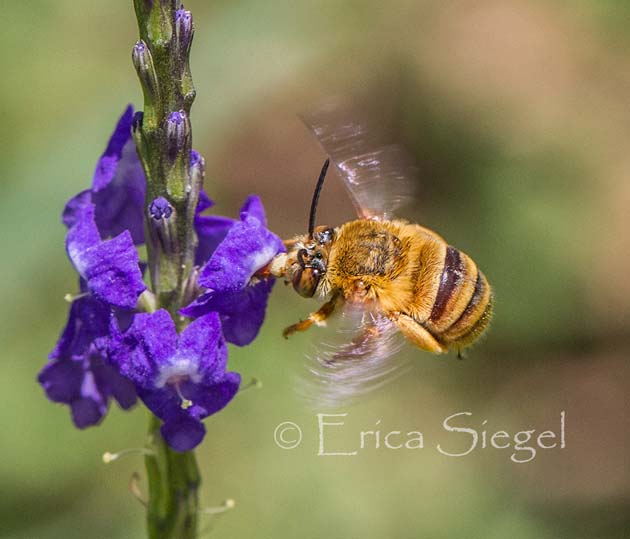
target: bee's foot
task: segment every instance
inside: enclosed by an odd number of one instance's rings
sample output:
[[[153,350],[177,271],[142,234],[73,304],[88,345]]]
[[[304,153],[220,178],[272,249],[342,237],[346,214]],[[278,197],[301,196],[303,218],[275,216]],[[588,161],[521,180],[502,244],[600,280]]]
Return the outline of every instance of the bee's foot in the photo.
[[[310,317],[305,320],[301,320],[298,322],[289,326],[283,330],[283,336],[286,340],[291,335],[297,332],[305,331],[312,326],[314,322]]]
[[[295,333],[299,329],[298,326],[300,324],[294,324],[284,329],[282,333],[283,337],[288,340],[289,336]]]

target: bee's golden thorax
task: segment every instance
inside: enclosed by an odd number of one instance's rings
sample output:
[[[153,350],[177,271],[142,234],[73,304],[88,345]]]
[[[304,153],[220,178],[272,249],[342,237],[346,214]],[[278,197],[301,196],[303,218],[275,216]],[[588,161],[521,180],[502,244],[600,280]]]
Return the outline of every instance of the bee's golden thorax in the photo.
[[[334,271],[337,278],[342,279],[361,277],[376,279],[381,278],[396,279],[404,269],[407,263],[408,241],[401,237],[400,228],[391,222],[383,221],[357,220],[344,224],[338,231],[329,256],[328,267],[329,272]]]
[[[418,249],[417,240],[408,229],[409,225],[402,221],[388,221],[356,220],[343,225],[336,231],[335,240],[330,250],[326,277],[331,289],[341,289],[347,301],[362,301],[377,300],[382,308],[397,307],[407,303],[414,285],[410,280],[410,263]]]

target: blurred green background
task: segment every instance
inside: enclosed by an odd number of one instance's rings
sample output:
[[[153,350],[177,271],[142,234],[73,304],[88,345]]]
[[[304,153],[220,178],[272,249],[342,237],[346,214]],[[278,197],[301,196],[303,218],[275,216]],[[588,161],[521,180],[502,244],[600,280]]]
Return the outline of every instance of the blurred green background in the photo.
[[[266,204],[271,228],[284,237],[304,230],[312,186],[324,155],[297,116],[320,97],[342,93],[359,95],[383,121],[383,129],[415,154],[421,175],[418,203],[404,216],[434,229],[475,258],[496,288],[496,315],[490,335],[461,362],[405,349],[414,358],[410,372],[378,393],[334,412],[347,413],[346,424],[325,440],[334,449],[356,449],[361,430],[421,430],[425,435],[424,450],[365,449],[353,457],[318,457],[317,412],[300,395],[303,355],[313,338],[303,334],[285,343],[280,330],[315,307],[280,285],[275,288],[265,326],[252,347],[231,350],[230,367],[265,384],[238,396],[226,410],[207,421],[208,435],[198,454],[203,476],[202,503],[209,508],[235,498],[237,508],[205,522],[214,537],[243,538],[473,538],[627,538],[630,491],[627,397],[630,335],[630,35],[627,30],[630,4],[621,0],[355,1],[194,1],[187,2],[197,26],[191,62],[198,96],[193,109],[194,145],[207,159],[207,189],[223,214],[234,215],[246,194],[256,191]],[[131,1],[87,2],[15,1],[3,10],[0,153],[2,254],[0,268],[3,303],[1,337],[0,537],[7,538],[142,538],[144,511],[128,491],[129,476],[139,470],[144,490],[142,459],[132,456],[105,467],[100,454],[143,444],[147,418],[143,408],[125,414],[114,406],[102,426],[81,432],[73,428],[66,408],[48,403],[35,380],[68,314],[63,295],[76,289],[75,277],[63,251],[64,230],[58,219],[66,199],[90,184],[93,168],[120,113],[129,101],[141,108],[141,96],[129,56],[137,34]],[[459,459],[437,453],[438,441],[454,449],[466,436],[444,433],[440,423],[453,412],[472,412],[468,426],[492,431],[558,430],[559,414],[565,410],[567,448],[542,451],[528,464],[511,463],[509,450],[479,449]],[[337,180],[324,187],[319,222],[335,225],[352,218],[352,207]],[[279,449],[272,438],[275,426],[289,420],[302,426],[304,441],[293,451]]]

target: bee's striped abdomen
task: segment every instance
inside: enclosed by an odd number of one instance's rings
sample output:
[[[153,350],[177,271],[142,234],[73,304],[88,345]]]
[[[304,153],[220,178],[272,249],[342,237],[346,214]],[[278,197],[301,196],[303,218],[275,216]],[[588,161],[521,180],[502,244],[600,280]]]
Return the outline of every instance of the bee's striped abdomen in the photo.
[[[490,321],[492,313],[492,290],[484,274],[479,270],[473,294],[467,306],[457,320],[444,332],[440,336],[440,340],[446,344],[452,345],[457,344],[464,346],[471,343],[479,337],[487,327]]]
[[[473,260],[464,253],[451,246],[447,246],[445,254],[437,291],[430,314],[423,324],[435,337],[438,341],[450,347],[458,344],[463,346],[472,342],[481,334],[486,327],[490,319],[491,309],[491,292],[490,287],[484,275],[478,269]]]

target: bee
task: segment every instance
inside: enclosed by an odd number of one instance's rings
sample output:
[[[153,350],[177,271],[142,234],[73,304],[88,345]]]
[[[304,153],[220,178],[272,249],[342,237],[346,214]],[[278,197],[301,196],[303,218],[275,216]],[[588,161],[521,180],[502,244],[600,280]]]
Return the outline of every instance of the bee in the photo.
[[[487,328],[492,314],[493,296],[490,284],[471,257],[449,244],[438,234],[420,225],[398,218],[394,214],[412,194],[414,168],[398,146],[375,146],[375,141],[365,126],[340,112],[339,107],[328,107],[304,119],[329,156],[321,171],[312,200],[307,233],[285,241],[287,252],[277,255],[268,268],[270,273],[285,280],[301,296],[325,301],[317,311],[283,330],[285,338],[316,325],[325,325],[327,319],[340,307],[352,307],[370,315],[362,317],[350,342],[327,359],[337,361],[383,357],[393,354],[398,347],[380,345],[396,331],[420,349],[436,354],[456,351],[459,358],[463,349],[477,341]],[[331,161],[337,170],[357,210],[359,218],[336,227],[316,226],[316,209],[322,187]]]

